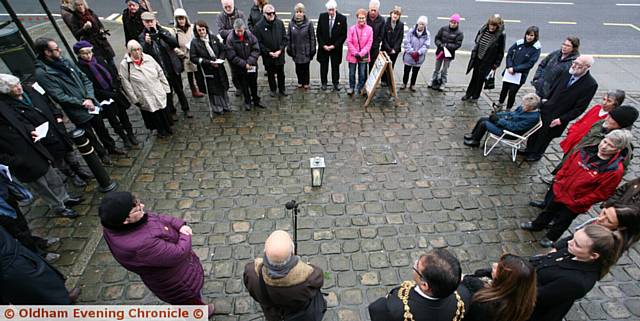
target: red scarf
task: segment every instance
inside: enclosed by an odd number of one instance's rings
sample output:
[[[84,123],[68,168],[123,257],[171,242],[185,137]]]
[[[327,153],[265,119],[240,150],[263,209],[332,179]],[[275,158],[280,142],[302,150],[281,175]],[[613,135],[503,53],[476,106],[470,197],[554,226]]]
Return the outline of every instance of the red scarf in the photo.
[[[242,43],[244,40],[244,32],[242,35],[238,36],[239,39]]]
[[[139,60],[136,60],[132,58],[133,61],[136,66],[140,66],[142,64],[143,60],[141,57]]]

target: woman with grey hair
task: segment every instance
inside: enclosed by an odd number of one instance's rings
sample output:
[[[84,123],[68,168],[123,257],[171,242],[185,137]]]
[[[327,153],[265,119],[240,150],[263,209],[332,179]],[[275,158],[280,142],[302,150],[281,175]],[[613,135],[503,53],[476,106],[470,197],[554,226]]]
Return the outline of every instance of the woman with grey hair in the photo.
[[[566,138],[560,142],[560,146],[565,154],[570,152],[582,139],[589,131],[595,123],[606,118],[613,109],[619,106],[624,102],[626,94],[624,90],[609,90],[605,95],[601,103],[593,106],[580,118],[569,127],[567,133]]]
[[[257,88],[257,78],[258,68],[257,61],[260,55],[260,50],[258,40],[250,31],[246,30],[246,25],[243,19],[238,18],[233,23],[234,32],[229,35],[225,44],[227,58],[230,63],[232,72],[232,77],[237,80],[237,83],[244,96],[244,109],[248,111],[251,110],[251,103],[254,107],[263,108],[267,108],[260,103],[260,99]]]
[[[547,204],[535,220],[521,223],[520,227],[525,230],[534,231],[548,230],[544,238],[539,241],[540,245],[544,247],[550,247],[571,224],[574,218],[578,215],[584,213],[594,204],[606,200],[613,195],[624,174],[624,168],[623,163],[629,151],[627,147],[632,139],[631,131],[619,129],[612,131],[603,138],[599,144],[582,147],[572,153],[563,164],[559,171],[555,175],[554,180],[545,198]],[[554,225],[549,225],[550,221],[554,221]]]
[[[173,134],[171,117],[167,107],[167,95],[171,89],[162,69],[152,56],[143,53],[142,48],[139,42],[135,40],[130,40],[127,45],[128,52],[120,63],[118,68],[122,83],[122,87],[130,102],[134,104],[140,109],[144,122],[146,128],[150,130],[156,130],[159,137],[163,138]]]
[[[313,22],[309,20],[305,14],[305,6],[301,3],[297,3],[294,8],[294,14],[288,26],[289,42],[287,46],[287,54],[291,56],[296,66],[295,70],[298,82],[298,88],[310,89],[310,63],[313,59],[316,53],[316,37]]]
[[[427,51],[430,45],[430,34],[427,28],[428,20],[426,16],[420,16],[417,21],[416,25],[404,35],[403,46],[404,53],[403,56],[404,67],[403,80],[403,86],[399,89],[406,89],[410,74],[411,74],[411,82],[409,88],[411,91],[415,91],[414,87],[417,79],[418,73],[422,64],[424,63]]]
[[[90,9],[85,0],[72,0],[74,13],[71,20],[70,30],[78,41],[85,40],[93,45],[93,50],[95,55],[100,57],[107,61],[113,70],[117,69],[114,62],[115,53],[107,38],[111,34],[104,27],[97,15]]]
[[[540,103],[540,97],[534,93],[529,93],[522,98],[522,105],[512,112],[510,111],[495,113],[488,117],[483,117],[479,119],[471,133],[464,136],[464,145],[475,147],[480,145],[480,141],[487,131],[495,135],[501,136],[505,129],[516,134],[522,134],[528,131],[540,121],[540,114],[537,107]]]

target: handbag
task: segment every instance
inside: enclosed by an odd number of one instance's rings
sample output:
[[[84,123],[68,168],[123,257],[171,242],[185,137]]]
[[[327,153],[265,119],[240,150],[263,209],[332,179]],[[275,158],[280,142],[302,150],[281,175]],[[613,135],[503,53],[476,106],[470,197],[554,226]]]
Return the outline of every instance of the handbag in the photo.
[[[282,320],[287,321],[321,321],[327,309],[326,301],[323,296],[322,292],[318,290],[315,295],[307,304],[304,309],[289,313],[283,310],[283,316]],[[259,268],[259,272],[258,276],[261,290],[267,300],[269,305],[275,306],[268,293],[262,272],[262,264]]]
[[[487,76],[484,83],[484,89],[488,90],[495,89],[495,70],[492,70]]]
[[[359,62],[367,62],[367,61],[369,57],[369,53],[366,53],[363,57],[362,55],[358,61]],[[358,33],[357,29],[357,25],[355,32],[357,37],[358,47],[360,51],[361,49],[360,42]]]

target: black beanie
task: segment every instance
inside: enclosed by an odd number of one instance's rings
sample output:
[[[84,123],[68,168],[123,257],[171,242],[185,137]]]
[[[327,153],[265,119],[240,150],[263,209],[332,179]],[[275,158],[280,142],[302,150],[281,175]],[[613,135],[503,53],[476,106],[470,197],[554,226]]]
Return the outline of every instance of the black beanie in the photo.
[[[609,114],[615,121],[619,124],[620,128],[626,128],[633,125],[633,124],[638,118],[639,114],[638,110],[634,107],[629,105],[622,105],[613,109]]]
[[[121,228],[124,224],[123,223],[134,206],[134,196],[129,192],[110,192],[103,198],[99,208],[99,215],[102,225],[108,229],[117,230]]]

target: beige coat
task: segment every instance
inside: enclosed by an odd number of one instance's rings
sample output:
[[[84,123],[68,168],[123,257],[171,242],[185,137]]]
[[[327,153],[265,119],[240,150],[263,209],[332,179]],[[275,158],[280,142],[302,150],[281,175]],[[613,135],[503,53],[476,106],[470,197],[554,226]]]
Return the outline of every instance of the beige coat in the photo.
[[[167,94],[170,93],[170,87],[162,69],[158,63],[149,55],[143,53],[143,63],[138,67],[127,53],[118,67],[118,69],[124,91],[132,104],[139,104],[141,110],[153,112],[166,108]]]
[[[181,52],[175,51],[179,55],[177,56],[183,60],[184,67],[184,71],[189,72],[193,72],[197,71],[197,66],[190,62],[189,55],[189,48],[191,40],[194,38],[194,24],[190,24],[190,25],[186,32],[179,28],[175,28],[174,32],[176,33],[180,51]],[[189,23],[188,17],[186,22]],[[177,26],[177,21],[175,23]]]

